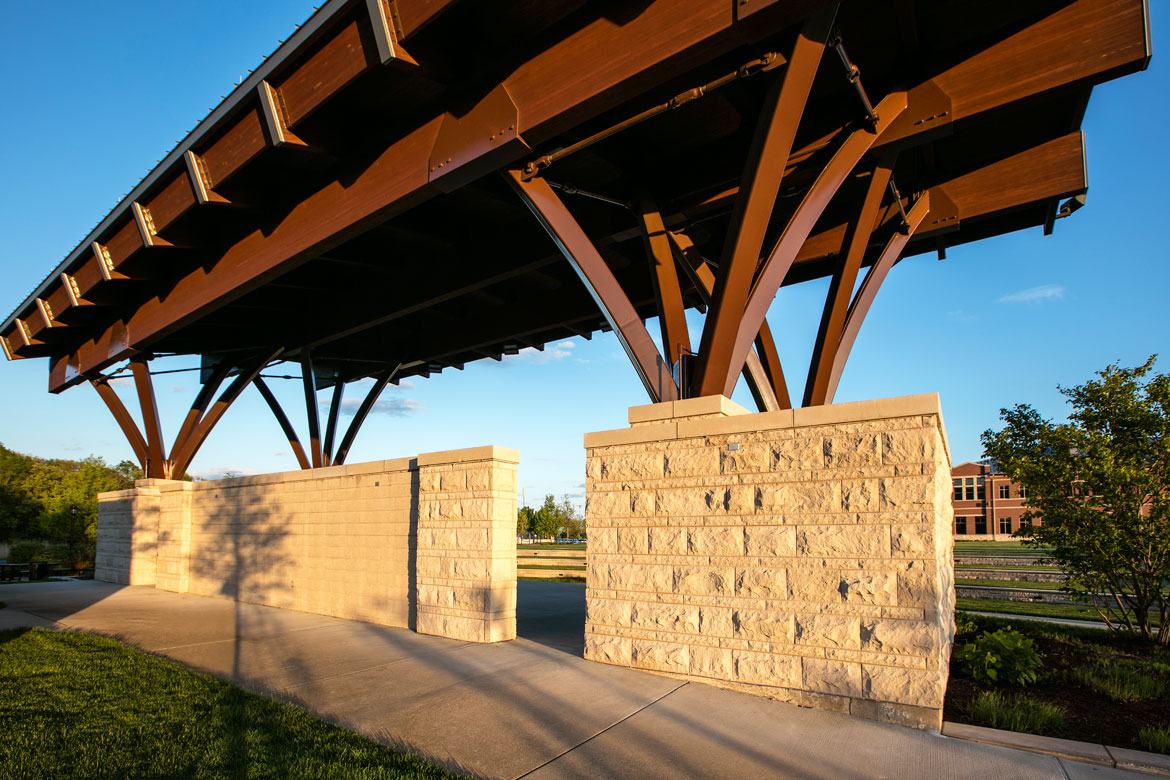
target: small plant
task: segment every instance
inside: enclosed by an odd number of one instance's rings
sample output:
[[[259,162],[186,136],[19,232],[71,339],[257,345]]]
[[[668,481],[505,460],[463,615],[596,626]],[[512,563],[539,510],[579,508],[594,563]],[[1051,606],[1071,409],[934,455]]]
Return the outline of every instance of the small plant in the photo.
[[[955,635],[972,634],[978,630],[978,626],[973,616],[963,611],[957,611],[955,617]]]
[[[1148,751],[1170,754],[1170,723],[1154,726],[1143,727],[1139,732],[1138,739],[1139,743]]]
[[[1019,732],[1041,734],[1060,728],[1064,722],[1064,711],[1061,707],[1045,702],[1037,701],[1023,695],[1007,696],[997,691],[979,693],[968,705],[967,712],[972,721],[979,725]]]
[[[956,658],[962,663],[964,671],[976,682],[987,684],[997,684],[1004,683],[1023,686],[1033,683],[1037,680],[1037,670],[1043,666],[1043,656],[1036,650],[1034,641],[1009,628],[991,632],[985,631],[977,638],[967,643],[956,652]]]
[[[1143,663],[1119,659],[1115,660],[1105,659],[1090,665],[1074,668],[1069,671],[1071,678],[1083,685],[1116,701],[1121,702],[1160,698],[1164,693],[1167,686],[1163,681],[1146,673]]]

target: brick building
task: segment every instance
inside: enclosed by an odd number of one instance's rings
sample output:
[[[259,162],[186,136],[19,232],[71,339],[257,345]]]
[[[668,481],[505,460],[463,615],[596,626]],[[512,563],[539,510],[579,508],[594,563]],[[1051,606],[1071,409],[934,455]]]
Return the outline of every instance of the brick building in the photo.
[[[959,539],[1004,540],[1021,527],[1021,516],[1026,510],[1024,503],[1024,489],[1004,474],[995,473],[988,463],[965,462],[952,468],[953,487],[952,500],[954,515],[953,534]]]

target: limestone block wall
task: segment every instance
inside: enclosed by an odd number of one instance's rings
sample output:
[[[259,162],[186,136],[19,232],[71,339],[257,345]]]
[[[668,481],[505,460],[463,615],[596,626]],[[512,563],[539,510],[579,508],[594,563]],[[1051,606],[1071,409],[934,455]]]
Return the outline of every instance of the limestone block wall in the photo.
[[[471,641],[498,641],[515,637],[515,552],[508,567],[502,560],[503,536],[514,544],[517,454],[492,446],[377,462],[196,483],[141,479],[133,490],[99,495],[98,579],[129,584],[153,584],[159,588],[412,628]],[[141,574],[131,583],[129,573],[150,571],[149,583]]]
[[[720,396],[631,408],[629,429],[586,435],[588,536],[586,658],[712,683],[800,704],[938,730],[953,635],[954,604],[949,459],[937,395],[753,414]]]
[[[517,464],[500,459],[493,462],[483,459],[481,454],[473,452],[460,461],[420,454],[418,459],[419,491],[418,531],[420,540],[417,567],[418,597],[418,632],[490,643],[516,636],[516,502]]]
[[[99,522],[96,540],[95,579],[126,585],[154,585],[156,580],[156,558],[158,527],[156,519],[159,503],[159,491],[147,484],[139,488],[105,493],[99,496]]]

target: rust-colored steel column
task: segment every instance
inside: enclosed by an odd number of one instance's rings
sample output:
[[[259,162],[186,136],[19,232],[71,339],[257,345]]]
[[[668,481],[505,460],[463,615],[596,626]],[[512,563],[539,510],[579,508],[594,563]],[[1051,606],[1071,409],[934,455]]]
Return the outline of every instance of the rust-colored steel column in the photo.
[[[846,254],[832,278],[813,353],[805,386],[803,406],[823,405],[829,402],[826,397],[830,374],[856,281],[892,172],[893,159],[884,159],[874,167],[859,214],[849,227],[846,240]]]
[[[803,244],[830,201],[867,151],[907,106],[907,93],[899,91],[889,95],[877,105],[879,119],[875,128],[862,127],[851,132],[835,153],[807,192],[762,265],[742,313],[732,352],[719,354],[719,366],[726,366],[721,377],[710,375],[707,379],[713,383],[711,393],[730,393],[748,352],[766,316],[767,311]]]
[[[520,171],[510,170],[505,174],[507,179],[577,273],[612,328],[637,371],[652,401],[657,402],[678,399],[678,391],[670,370],[624,290],[597,250],[568,210],[546,182],[538,177],[525,182]]]
[[[145,475],[148,456],[147,445],[137,425],[121,400],[110,386],[106,377],[89,380],[116,420],[137,458]]]
[[[663,219],[657,206],[648,194],[642,192],[637,199],[642,235],[651,270],[659,316],[664,357],[671,367],[675,366],[683,353],[690,353],[690,340],[685,315],[685,309],[673,253]],[[686,394],[686,388],[680,388],[680,396]]]
[[[193,431],[200,421],[218,389],[233,367],[231,362],[227,360],[222,360],[212,369],[207,381],[203,385],[197,394],[173,442],[171,449],[172,458],[168,463],[168,476],[174,475],[173,461],[174,455],[184,447]]]
[[[362,425],[385,387],[397,373],[401,364],[392,369],[385,371],[377,377],[374,385],[363,400],[348,427],[338,447],[333,460],[333,465],[343,465],[355,438]]]
[[[312,468],[296,433],[287,416],[274,395],[264,381],[261,376],[257,375],[252,382],[260,393],[275,416],[291,447],[301,469],[306,470]]]
[[[759,411],[773,411],[792,408],[783,372],[770,330],[766,321],[758,334],[756,350],[749,352],[742,374]],[[679,256],[679,262],[705,303],[709,302],[715,279],[714,274],[686,234],[680,231],[669,233],[672,246]],[[762,355],[767,355],[768,368],[757,354],[757,350]]]
[[[748,156],[720,261],[704,327],[694,377],[696,395],[730,394],[744,361],[730,369],[738,325],[754,279],[767,229],[794,140],[831,28],[832,13],[824,12],[806,21],[797,37],[783,75],[777,78],[765,98]]]
[[[832,402],[843,369],[860,328],[877,292],[889,271],[897,261],[909,240],[923,223],[930,210],[930,197],[925,192],[909,211],[907,215],[909,224],[901,231],[895,233],[887,242],[880,255],[863,280],[849,309],[837,351],[834,358],[826,390],[826,403]]]
[[[277,349],[261,358],[256,359],[240,366],[238,375],[202,417],[180,449],[172,454],[172,477],[178,479],[182,476],[215,425],[240,394],[269,362],[279,356],[283,349]]]
[[[316,388],[316,379],[311,354],[308,350],[304,350],[301,356],[302,378],[308,422],[310,454],[313,468],[323,467],[322,446]]]
[[[153,385],[149,371],[147,358],[136,357],[129,360],[135,384],[144,426],[147,445],[147,459],[144,465],[144,473],[147,478],[168,478],[165,449],[162,439],[161,425]]]

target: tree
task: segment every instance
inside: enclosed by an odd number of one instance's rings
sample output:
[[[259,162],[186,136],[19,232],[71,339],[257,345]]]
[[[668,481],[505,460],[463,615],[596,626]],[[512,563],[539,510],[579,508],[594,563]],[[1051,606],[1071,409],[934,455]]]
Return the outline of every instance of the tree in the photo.
[[[550,494],[546,496],[542,507],[536,511],[536,516],[534,520],[534,532],[541,537],[547,536],[554,537],[561,526],[560,515],[554,496]]]
[[[1028,404],[1000,410],[1005,427],[997,433],[989,429],[982,436],[985,452],[1013,479],[1027,489],[1025,521],[1041,514],[1043,525],[1024,526],[1018,533],[1030,547],[1048,547],[1050,557],[1067,572],[1066,590],[1093,607],[1113,630],[1127,629],[1164,645],[1170,644],[1170,452],[1170,375],[1152,373],[1156,355],[1134,369],[1110,364],[1093,379],[1072,388],[1059,388],[1072,408],[1067,424],[1045,419]]]
[[[566,538],[579,538],[584,534],[585,526],[584,521],[580,514],[572,503],[569,495],[565,494],[562,498],[562,502],[558,508],[561,516],[561,527]]]

